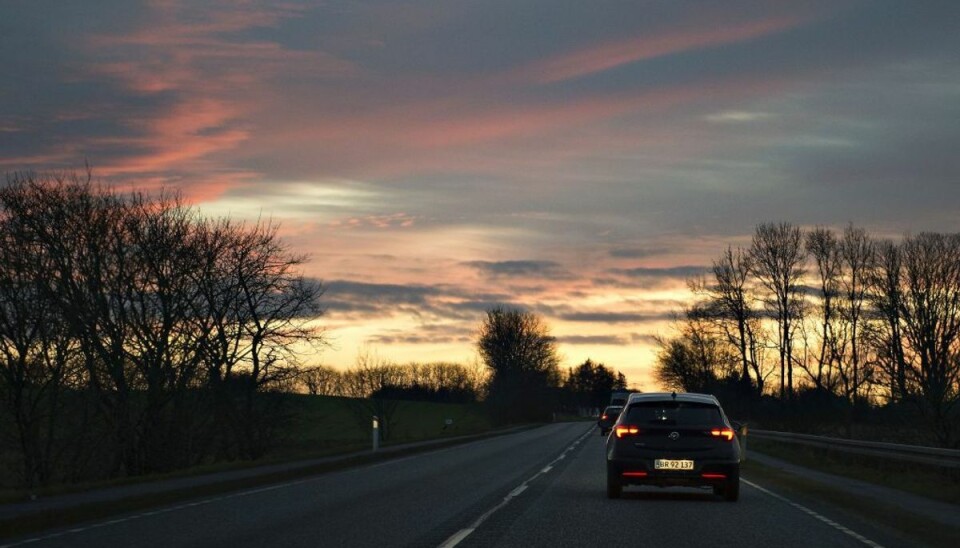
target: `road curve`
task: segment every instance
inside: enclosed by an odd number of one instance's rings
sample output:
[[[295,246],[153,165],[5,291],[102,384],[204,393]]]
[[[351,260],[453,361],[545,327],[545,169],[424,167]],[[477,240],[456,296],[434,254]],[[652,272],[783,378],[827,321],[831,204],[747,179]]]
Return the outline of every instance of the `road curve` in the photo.
[[[825,510],[799,505],[745,478],[739,503],[728,503],[702,489],[627,488],[621,500],[608,500],[605,495],[603,441],[591,423],[562,423],[348,470],[166,507],[17,539],[0,541],[3,546],[140,547],[305,547],[420,546],[429,547],[524,546],[851,546],[904,546],[910,542],[867,524],[829,516]]]

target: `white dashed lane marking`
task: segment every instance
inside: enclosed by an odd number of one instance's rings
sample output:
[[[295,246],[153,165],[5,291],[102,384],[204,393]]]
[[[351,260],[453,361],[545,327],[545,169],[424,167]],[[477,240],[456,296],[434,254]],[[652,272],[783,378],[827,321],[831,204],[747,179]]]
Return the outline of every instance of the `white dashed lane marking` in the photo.
[[[452,548],[456,546],[471,534],[485,521],[496,512],[507,505],[512,500],[527,489],[529,483],[552,470],[553,466],[565,458],[568,453],[576,448],[585,437],[591,434],[594,431],[591,429],[575,441],[562,452],[559,456],[549,463],[542,469],[510,492],[500,503],[491,508],[482,515],[468,527],[458,531],[438,547],[441,548]]]

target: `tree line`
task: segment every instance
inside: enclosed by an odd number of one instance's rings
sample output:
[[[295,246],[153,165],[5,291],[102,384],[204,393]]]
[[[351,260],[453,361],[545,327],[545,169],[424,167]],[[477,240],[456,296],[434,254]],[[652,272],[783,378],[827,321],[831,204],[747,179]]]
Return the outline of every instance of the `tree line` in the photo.
[[[379,397],[398,400],[427,401],[445,403],[473,403],[481,399],[485,391],[486,373],[479,365],[469,366],[448,362],[418,363],[399,364],[379,358],[375,353],[363,352],[358,357],[354,366],[345,370],[328,366],[318,365],[304,368],[298,378],[299,390],[314,395],[360,398]]]
[[[479,365],[469,366],[446,362],[398,364],[380,357],[372,351],[364,351],[359,354],[354,365],[346,370],[320,365],[303,368],[293,389],[307,394],[344,398],[340,401],[352,415],[357,428],[368,429],[374,416],[378,418],[380,436],[383,441],[390,440],[398,417],[397,413],[403,402],[414,401],[455,404],[466,404],[475,403],[482,399],[486,389],[486,371]]]
[[[259,457],[269,448],[276,434],[277,401],[268,394],[284,388],[298,372],[298,354],[305,346],[323,344],[323,334],[312,321],[320,315],[321,285],[304,277],[298,269],[305,258],[291,253],[278,239],[276,227],[267,221],[248,224],[205,218],[174,195],[119,194],[92,182],[90,175],[17,173],[9,176],[0,193],[0,421],[4,447],[15,449],[21,485],[147,474],[218,460]]]
[[[609,403],[612,391],[626,389],[626,376],[590,359],[577,366],[562,371],[555,341],[544,319],[533,312],[496,305],[488,310],[478,329],[476,343],[481,362],[468,366],[455,363],[424,363],[396,364],[368,351],[359,355],[354,366],[344,370],[323,366],[305,368],[299,377],[300,389],[311,394],[350,398],[344,402],[353,412],[359,427],[367,427],[372,416],[379,417],[383,439],[389,439],[397,410],[403,401],[424,401],[448,403],[483,403],[495,423],[504,424],[551,420],[556,412],[588,414],[601,410]]]
[[[960,234],[922,233],[903,237],[900,241],[874,238],[863,229],[850,225],[840,232],[821,226],[806,231],[789,223],[766,223],[757,226],[749,248],[728,247],[713,262],[709,274],[689,281],[696,301],[682,312],[675,337],[661,338],[656,371],[661,384],[685,390],[724,392],[742,403],[772,397],[785,406],[793,402],[833,401],[839,404],[849,427],[855,412],[890,406],[917,416],[937,444],[954,447],[960,445]]]

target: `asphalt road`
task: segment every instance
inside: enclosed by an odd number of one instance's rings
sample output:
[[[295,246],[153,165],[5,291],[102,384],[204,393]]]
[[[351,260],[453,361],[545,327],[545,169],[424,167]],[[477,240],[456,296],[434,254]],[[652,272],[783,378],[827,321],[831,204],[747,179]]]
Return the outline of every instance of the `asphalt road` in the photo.
[[[608,500],[605,495],[603,441],[591,423],[563,423],[353,469],[132,514],[29,537],[2,541],[3,546],[138,547],[204,547],[521,546],[799,546],[903,546],[910,543],[877,526],[787,499],[745,477],[739,503],[726,503],[706,489],[627,488],[621,500]]]

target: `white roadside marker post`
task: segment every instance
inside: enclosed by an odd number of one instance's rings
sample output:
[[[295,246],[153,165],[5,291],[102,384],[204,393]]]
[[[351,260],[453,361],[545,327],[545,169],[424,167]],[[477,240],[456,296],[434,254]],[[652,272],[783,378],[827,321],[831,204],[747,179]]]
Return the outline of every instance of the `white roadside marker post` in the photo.
[[[374,414],[372,422],[372,451],[374,452],[378,451],[380,438],[379,431],[379,421],[378,417]]]

